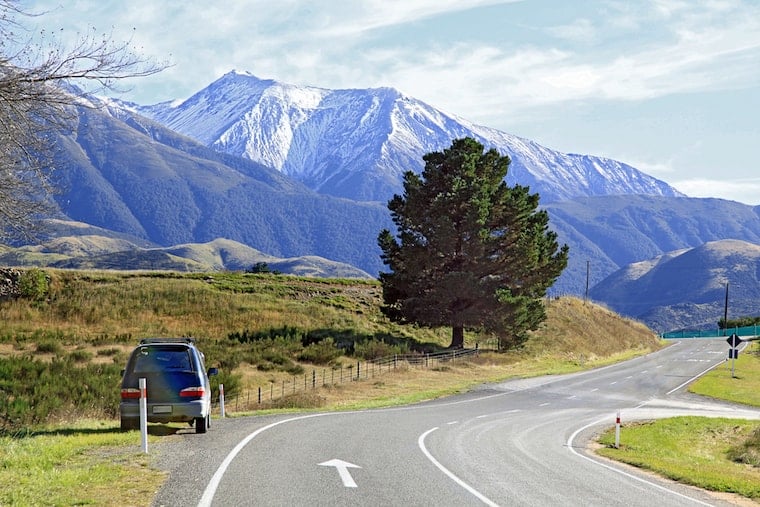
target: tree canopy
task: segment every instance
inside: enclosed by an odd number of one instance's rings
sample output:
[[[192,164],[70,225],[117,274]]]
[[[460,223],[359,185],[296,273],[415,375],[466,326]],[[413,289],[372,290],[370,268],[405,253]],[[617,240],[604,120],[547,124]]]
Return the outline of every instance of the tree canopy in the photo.
[[[0,0],[0,239],[31,238],[39,217],[53,209],[49,198],[54,188],[50,183],[54,145],[52,138],[54,132],[73,127],[70,122],[75,116],[73,106],[82,106],[89,103],[81,99],[87,94],[82,90],[69,85],[79,82],[95,83],[99,89],[115,89],[115,83],[127,78],[145,76],[161,71],[166,65],[153,63],[137,54],[130,42],[115,43],[108,34],[90,33],[81,34],[69,49],[49,34],[44,33],[31,36],[21,20],[41,14],[28,12],[22,9],[18,0]]]
[[[387,204],[398,233],[395,237],[387,228],[379,233],[378,240],[384,262],[391,270],[380,274],[383,291],[383,312],[394,321],[419,324],[428,327],[452,327],[452,348],[464,346],[464,329],[493,333],[498,337],[501,348],[514,347],[526,341],[528,330],[535,330],[546,317],[542,299],[567,265],[568,246],[559,247],[556,234],[548,228],[548,214],[538,209],[539,195],[530,193],[527,186],[508,186],[504,181],[511,160],[492,149],[485,151],[483,145],[471,138],[454,140],[450,148],[423,156],[425,166],[421,176],[409,170],[404,176],[404,194],[394,196]]]

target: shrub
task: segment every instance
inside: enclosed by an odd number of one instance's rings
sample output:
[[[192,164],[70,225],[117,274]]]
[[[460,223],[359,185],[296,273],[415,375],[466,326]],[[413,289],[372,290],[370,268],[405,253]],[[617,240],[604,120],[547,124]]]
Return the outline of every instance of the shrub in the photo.
[[[371,360],[391,356],[397,354],[404,354],[408,352],[408,347],[398,344],[390,344],[383,341],[373,339],[360,342],[354,343],[354,356],[367,360]]]
[[[60,354],[63,349],[60,343],[50,340],[42,341],[36,344],[36,352],[42,354],[50,353],[51,354]]]
[[[342,351],[336,348],[333,338],[327,338],[319,342],[308,345],[303,350],[298,356],[298,360],[320,365],[328,365],[333,363],[336,359],[342,355]]]
[[[77,350],[70,352],[69,357],[73,362],[78,363],[84,363],[88,362],[93,358],[93,354],[87,351],[83,350]]]
[[[49,291],[50,277],[42,270],[35,268],[22,272],[19,278],[19,291],[21,296],[36,301],[43,301],[48,297]]]

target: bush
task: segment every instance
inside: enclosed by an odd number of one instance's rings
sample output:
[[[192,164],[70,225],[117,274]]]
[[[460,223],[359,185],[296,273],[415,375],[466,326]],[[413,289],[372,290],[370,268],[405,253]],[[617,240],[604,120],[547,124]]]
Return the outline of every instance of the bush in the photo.
[[[118,393],[119,367],[115,365],[78,365],[68,357],[64,359],[55,359],[51,362],[41,361],[27,357],[0,358],[0,391],[15,393],[12,397],[0,396],[0,432],[14,431],[21,428],[71,416],[79,417],[95,415],[109,417],[116,417],[118,413],[119,394]]]
[[[55,341],[48,340],[36,343],[36,352],[42,354],[48,354],[46,353],[55,354],[60,354],[63,350],[61,344]]]
[[[397,354],[404,354],[408,353],[408,347],[398,344],[390,344],[383,341],[373,339],[360,342],[354,343],[354,356],[368,360],[372,360],[390,356]]]
[[[73,362],[78,363],[84,363],[88,362],[93,358],[93,354],[87,351],[83,350],[77,350],[70,352],[69,357]]]
[[[47,298],[49,291],[50,278],[45,272],[37,268],[33,268],[22,272],[19,278],[19,291],[21,296],[36,301],[43,301]]]
[[[326,365],[333,364],[336,359],[342,355],[342,351],[336,348],[333,338],[327,338],[319,342],[311,344],[305,347],[298,357],[298,360],[320,365]]]

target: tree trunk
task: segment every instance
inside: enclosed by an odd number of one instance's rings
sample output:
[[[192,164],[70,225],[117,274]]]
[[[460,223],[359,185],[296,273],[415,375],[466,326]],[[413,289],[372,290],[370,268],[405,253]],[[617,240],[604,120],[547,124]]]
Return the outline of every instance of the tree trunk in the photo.
[[[462,325],[452,327],[452,340],[449,346],[450,349],[460,349],[464,347],[464,330]]]

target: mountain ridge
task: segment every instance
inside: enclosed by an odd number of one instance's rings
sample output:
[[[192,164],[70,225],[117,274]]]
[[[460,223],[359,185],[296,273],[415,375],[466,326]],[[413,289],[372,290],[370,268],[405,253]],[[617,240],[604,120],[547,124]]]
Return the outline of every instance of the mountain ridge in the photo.
[[[425,103],[407,96],[392,88],[330,90],[259,79],[252,74],[232,71],[181,103],[165,102],[149,106],[129,105],[131,109],[219,151],[250,159],[283,172],[318,192],[353,199],[385,202],[402,191],[401,182],[407,169],[421,173],[423,154],[448,148],[454,138],[471,137],[510,156],[512,163],[506,182],[527,185],[540,194],[543,203],[590,195],[643,193],[659,195],[682,196],[675,188],[626,164],[608,158],[568,154],[546,148],[532,141],[490,128],[476,125],[462,118],[444,113]]]
[[[473,134],[518,143],[516,150],[527,154],[514,158],[507,184],[528,184],[541,195],[541,208],[547,211],[560,243],[570,245],[570,263],[549,294],[582,295],[589,283],[592,287],[629,264],[644,261],[675,250],[693,248],[712,240],[735,239],[760,244],[760,210],[731,200],[686,198],[667,185],[619,162],[583,155],[565,155],[486,127],[472,127],[388,88],[334,95],[324,89],[310,90],[312,102],[329,105],[316,116],[307,116],[299,107],[288,111],[309,128],[292,130],[290,121],[276,124],[305,142],[311,134],[322,132],[341,134],[331,140],[311,139],[312,145],[331,149],[288,152],[285,158],[309,166],[311,160],[320,160],[321,168],[308,167],[315,181],[299,181],[282,171],[233,154],[220,152],[136,112],[140,107],[106,100],[101,107],[81,107],[70,131],[62,132],[56,141],[59,185],[59,223],[49,237],[94,234],[128,241],[147,249],[138,262],[144,268],[190,269],[211,254],[192,253],[178,245],[204,244],[223,237],[280,259],[298,258],[308,265],[311,255],[351,265],[374,277],[385,269],[376,243],[379,230],[393,227],[386,204],[373,200],[355,200],[320,191],[353,188],[363,195],[400,185],[397,168],[423,166],[421,152],[432,146],[436,135],[447,149],[453,136]],[[93,243],[91,256],[101,265],[137,264],[132,251],[102,252]],[[275,89],[269,90],[272,112],[259,111],[262,115],[283,120],[286,104],[278,102]],[[235,99],[240,93],[234,90],[230,97],[213,99],[225,103],[225,117],[237,122]],[[369,165],[371,171],[359,171],[374,157],[406,162],[394,168]],[[519,177],[529,173],[551,193],[548,197],[530,181]],[[209,126],[187,114],[185,121],[201,129]],[[279,84],[251,77],[265,90]],[[345,97],[354,99],[347,111],[338,111]],[[398,144],[386,143],[391,129]],[[367,138],[368,132],[376,125],[384,126]],[[70,266],[86,266],[86,261],[68,262]],[[384,106],[390,103],[404,105],[391,110]],[[644,301],[650,294],[631,294]],[[364,121],[364,130],[350,128]],[[356,167],[342,167],[350,159]],[[693,309],[687,308],[678,315],[688,315]],[[72,220],[88,226],[70,226]],[[392,150],[402,143],[408,149]],[[301,93],[296,86],[287,93]],[[642,193],[617,194],[624,190]],[[313,128],[319,121],[323,130]]]

